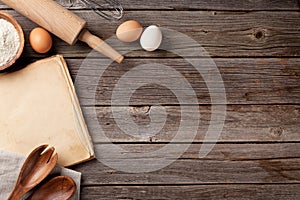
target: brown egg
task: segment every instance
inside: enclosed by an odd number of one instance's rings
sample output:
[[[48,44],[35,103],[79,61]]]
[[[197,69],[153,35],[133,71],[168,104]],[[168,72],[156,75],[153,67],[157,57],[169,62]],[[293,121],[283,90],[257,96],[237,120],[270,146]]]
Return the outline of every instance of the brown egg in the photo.
[[[52,39],[50,34],[44,29],[39,27],[40,28],[34,28],[31,32],[29,37],[29,41],[32,48],[38,53],[46,53],[51,49],[52,45]]]
[[[118,39],[124,42],[132,42],[138,40],[142,33],[143,29],[139,22],[138,22],[134,20],[130,20],[123,23],[118,27],[116,31],[116,35]]]

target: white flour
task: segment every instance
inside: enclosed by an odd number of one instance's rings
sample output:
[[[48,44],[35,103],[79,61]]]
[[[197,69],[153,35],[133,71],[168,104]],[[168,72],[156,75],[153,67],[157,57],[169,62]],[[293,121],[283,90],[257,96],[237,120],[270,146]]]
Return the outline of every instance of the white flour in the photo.
[[[16,55],[20,45],[20,42],[17,30],[15,28],[11,23],[3,19],[0,19],[0,66],[4,65],[5,64],[11,60]]]

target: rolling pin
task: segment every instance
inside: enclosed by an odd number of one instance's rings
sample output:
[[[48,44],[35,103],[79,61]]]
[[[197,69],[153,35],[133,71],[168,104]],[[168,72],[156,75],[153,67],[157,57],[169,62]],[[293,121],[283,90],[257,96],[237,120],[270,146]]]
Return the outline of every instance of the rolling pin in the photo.
[[[92,48],[115,61],[119,63],[125,58],[121,55],[101,39],[98,37],[90,33],[85,27],[87,22],[81,18],[70,11],[61,6],[53,0],[0,0],[1,1],[21,14],[30,19],[34,22],[47,30],[71,45],[75,44],[78,39],[88,44]]]

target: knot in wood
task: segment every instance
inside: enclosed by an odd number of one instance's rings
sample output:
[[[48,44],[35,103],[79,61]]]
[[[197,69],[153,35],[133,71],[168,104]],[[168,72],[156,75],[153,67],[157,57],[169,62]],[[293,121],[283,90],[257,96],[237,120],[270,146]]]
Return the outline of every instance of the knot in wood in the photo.
[[[283,136],[282,135],[284,131],[285,130],[281,127],[273,127],[269,129],[271,135],[277,137]]]
[[[265,35],[263,31],[261,30],[257,30],[254,34],[255,38],[258,39],[262,39]]]

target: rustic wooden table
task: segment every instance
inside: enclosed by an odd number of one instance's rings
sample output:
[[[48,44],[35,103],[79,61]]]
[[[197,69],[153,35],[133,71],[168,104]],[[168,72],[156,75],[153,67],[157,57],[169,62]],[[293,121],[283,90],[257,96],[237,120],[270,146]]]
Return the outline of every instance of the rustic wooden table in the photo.
[[[175,69],[186,77],[196,93],[199,104],[187,105],[200,111],[201,117],[197,135],[193,141],[176,141],[176,144],[192,143],[186,152],[171,165],[153,172],[133,174],[111,168],[94,160],[72,167],[82,173],[81,199],[300,199],[300,27],[299,0],[274,1],[266,0],[247,1],[229,0],[208,0],[194,1],[190,0],[138,1],[121,0],[125,12],[121,21],[111,22],[102,19],[90,10],[79,8],[71,8],[75,13],[88,21],[88,28],[95,34],[107,38],[112,36],[117,26],[123,21],[130,19],[138,20],[145,26],[154,24],[181,32],[192,38],[202,45],[211,56],[220,71],[225,86],[228,104],[225,124],[221,136],[211,152],[204,158],[198,158],[198,152],[203,142],[211,114],[210,97],[204,81],[199,73],[178,55],[161,50],[149,53],[141,50],[129,52],[121,65],[111,64],[100,80],[95,98],[98,119],[106,135],[116,144],[132,152],[149,151],[159,149],[171,141],[179,126],[181,106],[172,92],[164,87],[153,84],[138,89],[131,98],[131,106],[117,106],[121,111],[129,109],[136,124],[149,124],[149,115],[154,104],[160,103],[168,114],[164,128],[156,135],[145,139],[130,136],[118,127],[112,114],[110,100],[114,86],[123,75],[135,66],[147,63],[158,63],[167,65]],[[38,55],[29,47],[28,34],[36,25],[0,3],[0,9],[12,14],[22,25],[26,38],[26,45],[23,55],[16,65],[22,65],[55,54],[62,54],[66,59],[72,76],[75,81],[79,68],[86,69],[78,93],[87,123],[92,119],[93,99],[88,98],[92,84],[90,80],[97,76],[96,69],[102,66],[103,57],[93,52],[88,56],[90,50],[83,42],[70,46],[55,37],[53,49],[46,55]],[[89,126],[91,132],[97,133],[97,126]],[[96,145],[104,145],[100,138],[94,141]],[[131,77],[133,83],[136,77]]]

